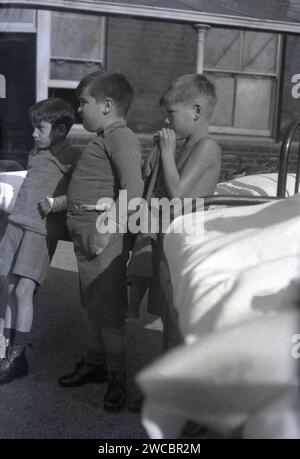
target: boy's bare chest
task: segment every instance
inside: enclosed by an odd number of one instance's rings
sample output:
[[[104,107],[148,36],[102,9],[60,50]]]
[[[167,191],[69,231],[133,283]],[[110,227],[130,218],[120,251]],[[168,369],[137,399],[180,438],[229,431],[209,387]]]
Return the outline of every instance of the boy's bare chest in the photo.
[[[192,148],[183,147],[178,153],[176,156],[175,160],[176,162],[176,166],[179,172],[180,172],[184,165],[188,159],[191,153]]]

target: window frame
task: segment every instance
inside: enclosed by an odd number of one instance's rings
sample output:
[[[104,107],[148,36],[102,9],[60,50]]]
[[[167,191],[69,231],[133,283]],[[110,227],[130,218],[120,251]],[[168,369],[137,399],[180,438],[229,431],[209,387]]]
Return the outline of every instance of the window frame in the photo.
[[[37,29],[37,12],[36,10],[32,8],[31,10],[33,13],[33,21],[31,22],[4,22],[0,21],[0,33],[4,33],[3,32],[7,33],[11,32],[18,33],[36,33]],[[17,7],[14,9],[18,9]]]
[[[37,101],[48,98],[48,94],[49,88],[70,89],[76,89],[80,80],[54,79],[50,78],[50,70],[51,60],[55,59],[60,60],[85,63],[86,62],[91,63],[95,62],[100,63],[105,67],[106,61],[106,45],[107,19],[105,16],[101,16],[101,36],[99,46],[100,59],[71,58],[65,58],[51,55],[51,11],[43,11],[39,10],[37,13],[37,75],[40,75],[37,79],[37,86],[36,95]],[[80,133],[85,132],[85,131],[82,125],[77,123],[73,125],[71,130]]]
[[[231,135],[238,136],[250,136],[262,138],[275,138],[278,116],[279,96],[280,92],[281,74],[282,51],[283,47],[283,39],[282,34],[267,31],[267,33],[277,34],[276,66],[275,71],[269,73],[265,72],[245,71],[239,69],[235,70],[229,69],[206,67],[203,61],[203,73],[207,74],[208,78],[212,74],[234,75],[236,81],[239,76],[246,76],[255,78],[260,77],[264,77],[276,82],[275,83],[274,95],[271,95],[270,114],[273,114],[273,118],[269,129],[262,130],[258,129],[242,128],[231,126],[220,126],[211,124],[209,127],[209,132],[213,134]],[[242,47],[245,31],[256,33],[255,31],[246,29],[239,29],[241,35],[241,39],[239,53],[239,67],[241,67],[242,57]],[[236,99],[237,83],[235,80],[233,100],[233,122],[236,109]]]

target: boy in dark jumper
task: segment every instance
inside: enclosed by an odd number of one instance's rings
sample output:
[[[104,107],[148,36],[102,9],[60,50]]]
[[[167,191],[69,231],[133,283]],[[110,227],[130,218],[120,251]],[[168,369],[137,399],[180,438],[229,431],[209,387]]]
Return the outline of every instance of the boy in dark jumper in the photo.
[[[80,102],[79,110],[83,119],[83,125],[89,132],[97,132],[97,136],[86,146],[73,174],[68,191],[68,204],[67,225],[73,241],[78,265],[81,293],[81,300],[88,313],[88,342],[87,351],[83,359],[78,363],[74,372],[59,379],[59,384],[64,387],[79,386],[90,381],[105,382],[108,378],[108,387],[103,402],[104,410],[115,411],[122,409],[126,403],[125,342],[125,321],[127,306],[126,265],[129,254],[129,239],[126,233],[126,223],[120,219],[115,222],[118,230],[114,233],[106,234],[99,233],[99,214],[96,209],[97,202],[101,199],[115,202],[116,207],[119,208],[119,192],[126,189],[128,202],[133,198],[140,198],[143,193],[143,182],[141,174],[141,148],[138,138],[126,125],[125,117],[132,103],[133,90],[124,76],[117,73],[104,73],[100,71],[89,75],[80,82],[77,92]],[[128,209],[122,209],[123,216],[127,217]],[[101,223],[105,224],[105,217]]]
[[[37,103],[30,108],[30,116],[34,128],[33,135],[35,146],[29,156],[27,175],[20,189],[13,209],[8,218],[8,224],[0,242],[0,276],[2,284],[0,303],[0,334],[5,336],[9,343],[6,349],[5,357],[0,360],[0,384],[8,383],[17,377],[21,377],[27,374],[28,364],[24,349],[28,343],[33,319],[33,296],[35,291],[44,281],[59,238],[63,236],[65,228],[65,215],[59,212],[64,204],[64,198],[73,168],[78,157],[75,150],[65,138],[74,121],[74,111],[70,104],[59,98],[51,98]]]

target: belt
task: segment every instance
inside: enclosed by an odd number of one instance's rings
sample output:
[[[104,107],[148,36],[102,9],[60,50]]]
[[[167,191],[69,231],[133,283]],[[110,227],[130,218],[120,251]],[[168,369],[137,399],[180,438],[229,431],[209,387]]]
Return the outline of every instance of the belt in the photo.
[[[84,212],[84,207],[83,209],[82,204],[78,204],[73,202],[69,202],[68,201],[67,206],[68,211],[75,212]]]
[[[100,209],[95,205],[80,204],[72,202],[68,202],[67,207],[68,211],[75,212],[91,212],[96,211],[97,213],[101,213],[107,211],[107,209]]]

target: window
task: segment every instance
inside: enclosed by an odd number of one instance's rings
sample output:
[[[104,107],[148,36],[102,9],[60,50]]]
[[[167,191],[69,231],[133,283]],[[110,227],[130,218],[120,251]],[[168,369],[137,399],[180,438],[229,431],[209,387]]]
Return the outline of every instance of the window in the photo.
[[[279,72],[279,56],[281,42],[279,34],[228,29],[212,28],[206,33],[204,63],[204,72],[216,85],[218,100],[211,122],[213,132],[229,134],[272,136],[275,118]]]
[[[38,74],[47,81],[46,86],[42,86],[40,91],[38,91],[38,99],[45,98],[52,95],[62,97],[71,102],[74,107],[77,103],[74,91],[82,77],[92,72],[100,69],[104,67],[105,46],[105,20],[102,16],[80,14],[76,13],[48,12],[39,12],[38,42],[42,48],[40,54],[39,62],[41,67]],[[81,124],[81,118],[77,115],[76,123]]]
[[[36,15],[35,10],[30,9],[6,8],[0,8],[0,32],[36,32]]]
[[[66,87],[70,88],[76,86],[83,76],[102,67],[103,63],[104,50],[103,35],[103,19],[99,16],[65,13],[51,13],[51,40],[50,63],[50,80],[49,85],[53,87]]]

